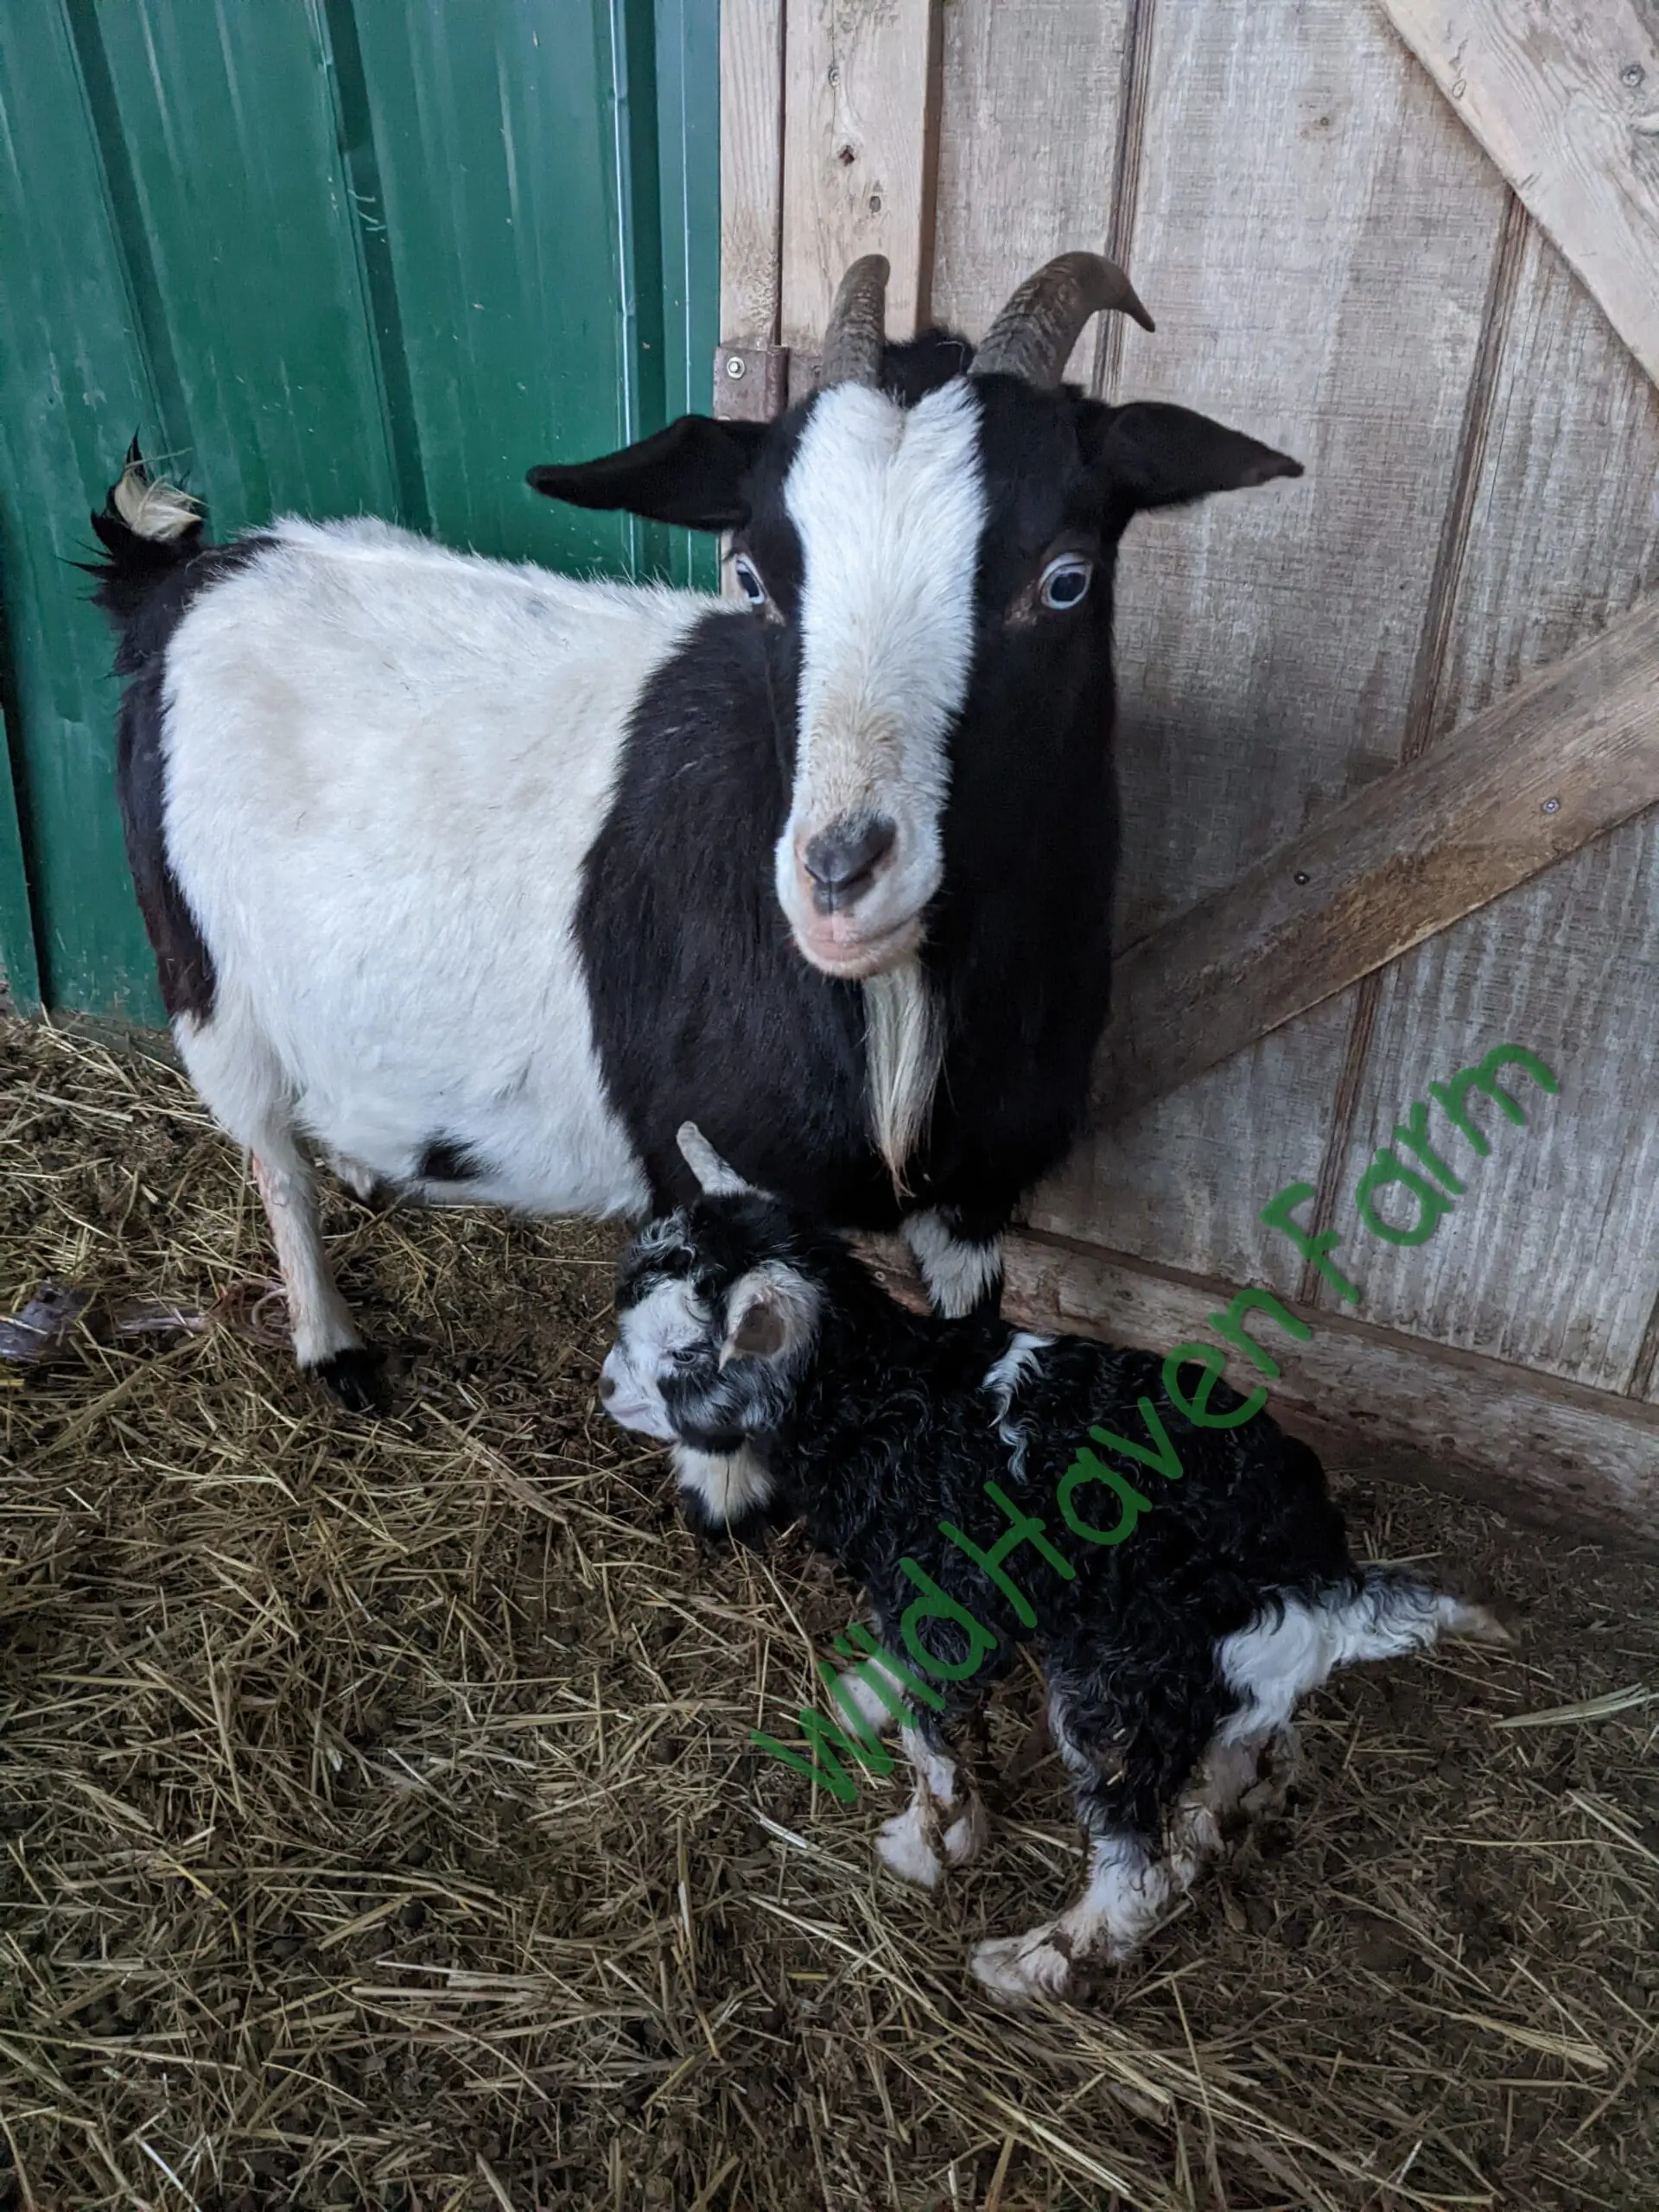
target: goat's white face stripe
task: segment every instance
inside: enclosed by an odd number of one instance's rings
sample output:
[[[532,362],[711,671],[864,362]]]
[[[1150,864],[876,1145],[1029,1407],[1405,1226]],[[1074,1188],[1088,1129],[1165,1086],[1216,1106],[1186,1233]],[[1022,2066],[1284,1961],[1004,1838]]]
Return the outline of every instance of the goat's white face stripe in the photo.
[[[910,925],[938,887],[942,867],[940,819],[949,787],[948,733],[967,696],[974,644],[974,590],[987,501],[978,441],[978,397],[960,378],[906,410],[873,388],[840,385],[822,396],[804,429],[785,486],[785,505],[800,539],[803,558],[798,747],[792,808],[776,853],[778,896],[804,951],[828,965]],[[796,861],[810,839],[845,822],[874,817],[891,821],[897,830],[892,861],[854,911],[828,917],[814,912]]]

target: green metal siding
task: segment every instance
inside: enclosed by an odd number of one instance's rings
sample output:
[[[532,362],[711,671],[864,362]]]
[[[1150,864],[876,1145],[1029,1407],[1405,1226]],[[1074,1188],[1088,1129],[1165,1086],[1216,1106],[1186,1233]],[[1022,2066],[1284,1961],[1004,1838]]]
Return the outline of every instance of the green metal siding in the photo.
[[[86,556],[86,523],[133,432],[208,501],[219,534],[283,512],[383,514],[479,550],[583,570],[713,582],[713,550],[657,527],[556,507],[524,487],[527,466],[604,451],[705,400],[717,302],[717,0],[34,0],[0,10],[0,696],[8,716],[22,855],[0,777],[0,955],[20,1003],[32,995],[29,914],[47,1003],[144,1022],[160,1020],[151,967],[126,878],[111,789],[113,704],[109,640],[68,561]]]

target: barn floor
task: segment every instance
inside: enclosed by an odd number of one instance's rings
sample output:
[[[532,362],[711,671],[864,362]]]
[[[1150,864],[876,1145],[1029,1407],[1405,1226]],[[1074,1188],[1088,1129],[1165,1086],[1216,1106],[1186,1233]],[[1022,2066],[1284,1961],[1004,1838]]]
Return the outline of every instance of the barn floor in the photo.
[[[400,1359],[392,1419],[356,1421],[314,1399],[270,1343],[262,1228],[236,1162],[168,1068],[15,1022],[0,1026],[0,1313],[54,1275],[98,1294],[63,1360],[0,1392],[0,2207],[406,2212],[967,2208],[1649,2207],[1658,2202],[1659,1571],[1417,1493],[1343,1487],[1365,1547],[1483,1584],[1528,1624],[1522,1643],[1341,1679],[1306,1718],[1302,1805],[1082,2009],[1001,2017],[965,1975],[971,1941],[1027,1924],[1073,1881],[1078,1847],[1052,1764],[996,1788],[991,1854],[937,1905],[874,1880],[869,1842],[898,1778],[842,1805],[748,1746],[757,1721],[784,1735],[853,1599],[786,1545],[766,1562],[703,1553],[675,1522],[658,1458],[638,1452],[593,1410],[615,1241],[604,1231],[333,1205],[334,1246],[349,1292]],[[137,1300],[214,1315],[206,1329],[114,1337],[110,1313]],[[1034,1705],[1027,1682],[994,1715],[988,1774],[1007,1770]]]

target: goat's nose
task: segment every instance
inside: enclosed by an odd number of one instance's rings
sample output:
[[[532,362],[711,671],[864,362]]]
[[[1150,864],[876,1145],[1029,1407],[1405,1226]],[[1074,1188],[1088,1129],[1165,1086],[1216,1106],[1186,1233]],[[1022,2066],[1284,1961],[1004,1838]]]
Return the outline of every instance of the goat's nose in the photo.
[[[869,891],[878,869],[893,849],[897,831],[893,823],[878,818],[838,823],[810,840],[801,857],[812,883],[813,905],[818,912],[826,914],[852,907]]]
[[[614,1395],[617,1386],[615,1377],[607,1368],[602,1368],[600,1375],[598,1387],[601,1400],[607,1402]]]

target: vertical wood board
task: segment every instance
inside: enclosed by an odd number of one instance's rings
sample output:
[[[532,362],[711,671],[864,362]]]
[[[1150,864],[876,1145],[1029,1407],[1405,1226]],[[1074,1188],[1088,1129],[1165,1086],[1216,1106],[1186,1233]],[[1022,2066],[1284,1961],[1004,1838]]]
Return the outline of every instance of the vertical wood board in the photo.
[[[836,289],[851,261],[880,251],[888,258],[887,330],[896,339],[912,335],[930,313],[940,0],[789,0],[785,56],[785,95],[781,301],[782,342],[802,354],[817,353]]]
[[[1369,1249],[1367,1318],[1608,1389],[1628,1388],[1659,1286],[1659,822],[1649,813],[1416,950],[1386,974],[1342,1173],[1342,1230],[1353,1230],[1352,1187],[1411,1100],[1501,1040],[1529,1046],[1557,1071],[1564,1088],[1520,1129],[1498,1122],[1490,1160],[1469,1166],[1461,1231],[1448,1218],[1421,1247]],[[1527,239],[1509,310],[1433,709],[1436,736],[1597,632],[1643,591],[1659,588],[1659,397],[1555,249],[1535,228]],[[1460,1144],[1448,1159],[1460,1173],[1471,1156]]]
[[[1217,887],[1399,760],[1475,372],[1503,216],[1504,187],[1378,16],[1365,10],[1268,8],[1234,0],[1206,10],[1156,6],[1130,265],[1159,329],[1125,328],[1119,396],[1175,399],[1277,445],[1305,461],[1307,476],[1134,524],[1120,555],[1117,635],[1124,848],[1119,901],[1122,935],[1132,937]],[[1338,999],[1080,1150],[1032,1208],[1036,1224],[1203,1272],[1295,1285],[1294,1255],[1255,1217],[1278,1187],[1316,1176],[1336,1116],[1351,1010]]]
[[[977,340],[1019,282],[1057,253],[1075,249],[1105,251],[1110,229],[1113,176],[1130,0],[1025,0],[1015,9],[1001,0],[951,0],[944,10],[941,117],[931,312],[937,320]],[[1069,374],[1086,381],[1096,340],[1091,328],[1079,339]]]
[[[720,30],[720,339],[764,346],[777,341],[779,321],[783,173],[785,0],[721,0]]]

